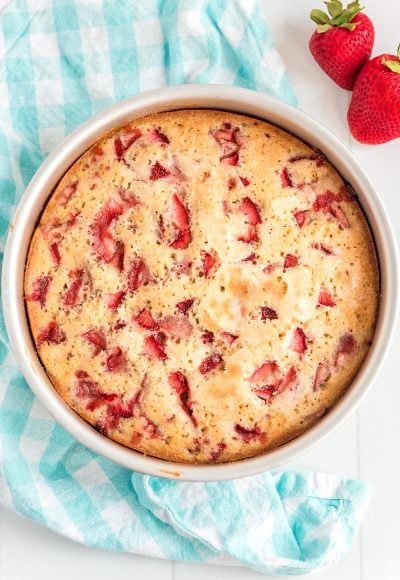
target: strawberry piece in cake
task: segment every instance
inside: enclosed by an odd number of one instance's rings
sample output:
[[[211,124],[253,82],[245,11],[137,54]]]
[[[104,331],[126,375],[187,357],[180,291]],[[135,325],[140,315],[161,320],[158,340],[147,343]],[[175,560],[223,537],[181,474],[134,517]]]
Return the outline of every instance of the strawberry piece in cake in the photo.
[[[347,360],[350,356],[356,352],[357,346],[357,342],[352,333],[348,332],[341,336],[339,342],[336,353],[334,366],[339,368],[344,366]]]
[[[114,143],[115,154],[117,159],[119,160],[123,157],[126,152],[141,135],[141,130],[134,128],[130,129],[128,128],[123,131],[115,138]]]
[[[52,320],[40,333],[37,337],[36,340],[37,345],[40,346],[44,343],[53,344],[59,345],[66,340],[66,336],[64,330],[60,329],[59,325],[56,321]]]
[[[154,336],[147,336],[144,342],[143,353],[153,358],[160,360],[164,360],[168,358],[166,353],[163,347],[163,343],[158,337]]]
[[[132,261],[130,270],[128,276],[128,287],[131,292],[135,292],[139,287],[143,285],[147,285],[150,281],[150,272],[146,264],[143,259],[139,255]]]
[[[321,285],[318,301],[318,305],[321,306],[333,307],[336,306],[336,303],[330,292],[326,287],[322,286]]]
[[[118,347],[114,347],[109,351],[108,356],[106,362],[106,366],[109,371],[112,372],[120,371],[125,369],[127,362],[126,356],[122,349]]]
[[[99,353],[107,348],[107,342],[106,337],[103,331],[99,330],[90,330],[83,333],[82,337],[87,341],[94,347],[93,352],[93,356],[97,356]]]
[[[163,166],[160,162],[156,161],[151,167],[150,176],[150,180],[152,181],[156,181],[160,179],[164,179],[170,176],[171,174],[170,170]]]
[[[157,322],[153,317],[148,309],[143,308],[133,319],[139,326],[148,330],[158,330],[159,326]]]
[[[297,327],[294,331],[292,337],[290,348],[301,356],[303,355],[307,348],[307,340],[306,336],[301,328]]]
[[[114,293],[107,293],[105,296],[105,302],[108,308],[112,310],[114,310],[118,308],[118,307],[121,303],[126,293],[126,291],[125,290],[121,290]]]
[[[194,426],[197,426],[197,421],[193,414],[193,405],[190,396],[190,392],[189,385],[187,379],[181,372],[177,371],[178,372],[173,372],[168,375],[168,382],[171,387],[178,395],[180,399],[181,405],[185,413],[188,415]]]
[[[49,289],[49,285],[53,277],[49,276],[42,275],[36,279],[33,283],[31,292],[26,296],[26,300],[31,301],[38,301],[42,309],[46,303],[46,299]]]
[[[203,250],[201,251],[202,261],[202,267],[201,272],[204,277],[207,278],[209,277],[216,265],[218,261],[217,255],[215,251],[207,252]]]
[[[204,375],[218,368],[221,368],[224,362],[222,356],[218,353],[213,353],[213,354],[205,358],[200,365],[199,368],[200,373]]]
[[[93,239],[93,248],[97,258],[111,264],[120,271],[123,269],[124,248],[124,243],[115,239],[109,229],[113,221],[123,213],[123,207],[111,197],[106,203],[102,209],[97,213],[91,228]]]

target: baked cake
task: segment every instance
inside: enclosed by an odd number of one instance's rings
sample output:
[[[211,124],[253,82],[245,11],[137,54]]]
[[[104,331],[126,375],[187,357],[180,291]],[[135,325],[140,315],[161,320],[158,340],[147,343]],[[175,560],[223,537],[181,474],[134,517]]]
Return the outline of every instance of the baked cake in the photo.
[[[140,452],[164,459],[188,463],[225,462],[250,457],[279,446],[312,426],[343,395],[363,362],[372,339],[378,306],[379,284],[377,261],[369,228],[358,203],[337,172],[322,155],[281,129],[253,118],[220,111],[182,110],[145,117],[107,134],[79,158],[66,173],[48,201],[32,239],[25,275],[25,297],[32,334],[41,360],[53,385],[69,406],[104,435]]]

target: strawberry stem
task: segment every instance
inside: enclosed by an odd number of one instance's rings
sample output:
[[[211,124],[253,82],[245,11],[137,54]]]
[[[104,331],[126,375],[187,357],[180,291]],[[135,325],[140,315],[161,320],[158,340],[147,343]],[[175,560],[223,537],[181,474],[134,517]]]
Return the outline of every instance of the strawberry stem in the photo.
[[[400,43],[397,50],[397,60],[385,60],[384,56],[383,58],[382,56],[381,63],[381,64],[387,67],[390,71],[395,73],[400,74]]]
[[[325,13],[321,10],[317,9],[311,10],[310,17],[317,25],[317,32],[321,33],[325,32],[334,26],[344,28],[352,32],[356,27],[358,23],[352,21],[356,14],[357,14],[364,8],[359,6],[359,0],[355,0],[349,3],[346,8],[343,8],[343,4],[338,0],[325,1],[329,15]]]

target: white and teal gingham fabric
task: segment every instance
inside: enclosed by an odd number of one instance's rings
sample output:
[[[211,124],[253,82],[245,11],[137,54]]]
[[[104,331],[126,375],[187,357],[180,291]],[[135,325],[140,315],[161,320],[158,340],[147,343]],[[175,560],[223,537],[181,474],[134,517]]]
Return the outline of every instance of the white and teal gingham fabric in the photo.
[[[202,483],[175,482],[134,474],[84,448],[58,425],[34,397],[18,369],[9,347],[3,319],[0,315],[0,503],[68,537],[91,546],[177,560],[245,565],[262,572],[298,574],[316,570],[338,559],[350,548],[369,494],[365,484],[324,474],[270,473],[230,482]],[[295,98],[280,57],[275,50],[258,4],[253,0],[16,0],[6,3],[0,1],[0,97],[0,249],[2,253],[9,224],[23,190],[44,158],[74,127],[112,103],[151,88],[188,82],[234,84],[264,92],[295,104]]]

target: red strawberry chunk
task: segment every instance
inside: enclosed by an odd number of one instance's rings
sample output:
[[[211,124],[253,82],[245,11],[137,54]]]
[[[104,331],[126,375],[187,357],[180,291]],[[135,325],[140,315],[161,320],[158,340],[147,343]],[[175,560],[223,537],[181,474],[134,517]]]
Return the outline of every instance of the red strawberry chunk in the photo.
[[[100,211],[96,215],[91,228],[93,237],[93,247],[97,258],[104,260],[107,263],[112,263],[120,272],[123,268],[124,246],[123,242],[116,241],[109,230],[112,222],[123,213],[123,207],[111,197],[106,203]]]
[[[39,347],[41,345],[45,342],[49,344],[52,343],[57,345],[65,341],[66,337],[65,333],[60,328],[57,322],[53,320],[46,326],[36,338],[36,342]]]
[[[79,370],[75,372],[76,380],[76,394],[78,398],[90,399],[86,407],[88,410],[93,411],[102,406],[107,406],[115,401],[118,397],[118,395],[110,393],[104,393],[101,389],[98,383],[92,380],[86,371]]]
[[[221,339],[229,346],[230,346],[237,340],[238,336],[228,332],[224,331],[223,330],[220,334]]]
[[[125,207],[130,208],[136,207],[136,206],[140,204],[140,202],[133,192],[131,192],[122,188],[118,188],[118,194],[120,197],[121,201]]]
[[[123,209],[119,203],[114,199],[110,198],[105,204],[101,210],[96,214],[95,219],[95,223],[100,230],[104,230],[104,229],[109,227],[112,222],[123,213]]]
[[[192,307],[194,303],[194,298],[190,299],[187,299],[177,303],[176,305],[176,309],[180,312],[184,314],[186,314]]]
[[[146,436],[147,438],[154,439],[164,439],[164,437],[155,423],[149,419],[146,415],[142,414],[141,417],[143,421],[143,432]]]
[[[217,461],[223,452],[227,447],[226,443],[222,442],[219,442],[216,448],[210,452],[210,460],[213,461]]]
[[[332,205],[329,210],[331,215],[336,218],[342,228],[349,228],[350,224],[344,212],[340,206],[338,205]]]
[[[114,252],[110,260],[108,260],[108,263],[113,266],[120,272],[122,271],[124,267],[124,263],[125,247],[123,242],[119,241],[115,241],[114,244]]]
[[[291,254],[288,254],[285,256],[283,269],[284,273],[287,269],[292,268],[297,266],[299,262],[299,258],[298,257]]]
[[[311,245],[311,247],[320,251],[327,255],[332,255],[334,254],[334,250],[330,247],[322,243],[316,242],[312,242]]]
[[[242,140],[239,128],[232,128],[231,123],[223,123],[220,128],[215,130],[210,133],[221,148],[222,154],[220,158],[220,162],[227,165],[236,166],[239,160],[239,152],[242,144]]]
[[[73,307],[79,304],[81,304],[82,300],[80,293],[83,284],[84,270],[82,269],[74,269],[69,272],[69,276],[71,280],[71,284],[67,289],[64,295],[63,302],[64,306],[68,306]]]
[[[289,389],[295,388],[298,385],[299,381],[297,372],[294,366],[291,366],[278,385],[277,393],[281,393]]]
[[[213,353],[213,354],[205,358],[202,362],[199,367],[199,370],[201,374],[206,374],[217,368],[220,368],[223,364],[223,360],[222,356],[218,353]]]
[[[241,201],[241,203],[239,207],[239,211],[245,215],[249,224],[254,225],[261,224],[262,220],[260,214],[260,210],[258,206],[248,197],[244,197]]]
[[[207,278],[208,278],[211,273],[217,262],[217,255],[215,251],[213,249],[211,252],[207,252],[203,250],[201,251],[202,261],[202,273],[206,279]]]
[[[236,150],[232,152],[229,151],[229,148],[227,153],[220,158],[221,163],[226,165],[233,166],[237,166],[239,161],[239,154]]]
[[[282,170],[280,175],[281,179],[281,183],[283,188],[290,188],[294,187],[294,185],[292,179],[288,170],[285,166]]]
[[[313,390],[315,391],[319,389],[328,379],[330,375],[330,370],[328,364],[323,362],[324,363],[319,363],[317,369],[313,384]]]
[[[76,393],[78,397],[83,398],[91,398],[98,397],[102,394],[100,389],[99,384],[92,380],[86,371],[79,370],[75,372],[75,376],[77,380],[77,384]]]
[[[301,210],[294,212],[293,213],[294,218],[296,221],[297,225],[301,228],[303,227],[306,221],[307,215],[309,211],[310,210],[305,210],[299,211]]]
[[[106,337],[103,331],[95,330],[90,330],[82,334],[83,339],[84,338],[94,346],[93,356],[96,356],[101,351],[106,349],[107,345]]]
[[[245,177],[239,176],[239,178],[243,185],[244,186],[246,187],[250,185],[251,181],[247,178]]]
[[[170,141],[168,137],[157,128],[154,128],[149,132],[148,137],[149,141],[153,143],[158,143],[162,145],[166,145],[170,143]]]
[[[317,154],[300,154],[290,158],[288,162],[293,163],[304,160],[315,161],[317,166],[317,167],[322,166],[324,162],[322,158]]]
[[[242,235],[238,236],[237,240],[246,243],[250,243],[259,241],[257,230],[255,225],[250,224],[248,226],[247,233],[246,235]]]
[[[338,204],[341,201],[345,201],[349,200],[348,191],[343,190],[336,194],[328,190],[324,193],[317,196],[313,204],[313,210],[317,212],[322,211],[329,214],[337,220],[341,228],[349,228],[350,224],[343,210]]]
[[[187,209],[177,194],[174,194],[171,201],[170,214],[171,220],[173,224],[177,229],[182,230],[189,228],[189,214]]]
[[[117,331],[122,329],[123,328],[127,326],[127,323],[121,320],[119,320],[115,322],[113,326],[113,329]]]
[[[169,244],[169,246],[175,249],[186,249],[191,241],[191,234],[189,230],[178,230],[173,241]]]
[[[78,184],[78,181],[76,180],[65,187],[57,196],[57,200],[61,206],[65,207],[76,192]]]
[[[214,333],[210,331],[207,330],[202,333],[201,338],[203,344],[209,344],[213,342],[214,340]]]
[[[159,327],[157,322],[154,319],[151,314],[149,310],[145,308],[143,308],[133,319],[137,324],[143,328],[150,330],[158,330]]]
[[[328,190],[325,193],[317,195],[312,207],[314,211],[318,212],[319,211],[329,211],[331,205],[335,200],[335,194]]]
[[[178,231],[175,238],[169,246],[177,249],[186,249],[191,240],[191,236],[189,226],[189,212],[177,194],[174,194],[172,198],[169,214],[173,225]]]
[[[335,367],[342,368],[344,365],[347,356],[354,354],[357,348],[357,344],[356,340],[351,332],[349,332],[340,337],[338,348],[336,352],[335,363]]]
[[[118,307],[121,303],[126,293],[127,292],[123,290],[113,293],[109,293],[105,295],[105,300],[107,307],[113,310],[117,309]]]
[[[166,178],[170,176],[171,172],[157,161],[151,166],[150,175],[150,180],[153,181]]]
[[[80,210],[74,209],[73,211],[69,212],[68,217],[65,221],[61,221],[57,218],[52,219],[51,223],[43,224],[40,225],[40,229],[45,239],[50,239],[51,242],[56,241],[61,242],[67,232],[71,229],[76,222],[77,218],[80,214]]]
[[[144,342],[143,353],[155,359],[164,360],[168,358],[165,352],[161,343],[156,337],[152,336],[147,336]]]
[[[104,155],[104,151],[102,147],[100,146],[96,146],[92,151],[92,156],[94,160],[96,160]]]
[[[181,372],[178,371],[169,373],[168,378],[168,382],[172,389],[178,394],[184,411],[190,418],[195,426],[197,426],[197,422],[195,417],[193,415],[192,402],[190,396],[190,390],[188,382],[186,378]]]
[[[265,435],[261,430],[259,426],[255,426],[254,428],[248,428],[243,426],[239,424],[235,424],[234,429],[237,434],[244,442],[248,443],[258,439],[263,440],[265,439]]]
[[[256,369],[253,373],[247,380],[252,383],[264,383],[268,385],[274,385],[277,383],[278,379],[279,365],[274,361],[267,361]]]
[[[166,332],[171,336],[177,338],[187,338],[191,335],[192,331],[192,326],[187,317],[181,315],[179,316],[171,315],[163,317],[159,321],[159,327]]]
[[[229,191],[233,190],[236,186],[236,178],[232,177],[230,178],[229,178],[227,182],[227,186]]]
[[[54,263],[58,267],[61,261],[61,257],[59,249],[59,246],[57,242],[54,242],[54,243],[50,245],[50,253]]]
[[[223,123],[220,128],[215,130],[211,133],[212,135],[219,145],[221,145],[225,142],[229,142],[234,140],[234,136],[231,124],[231,123],[226,122],[228,123]]]
[[[333,307],[337,304],[336,303],[331,294],[325,287],[321,287],[320,290],[318,302],[318,305],[322,306]]]
[[[275,310],[265,306],[261,306],[260,308],[261,312],[261,321],[278,319],[278,316]]]
[[[150,273],[148,268],[144,260],[140,257],[136,257],[132,262],[130,271],[128,275],[128,287],[131,292],[136,291],[140,286],[148,284],[150,280]]]
[[[176,391],[176,393],[180,395],[188,392],[188,382],[186,378],[182,373],[178,371],[179,372],[173,372],[169,374],[168,378],[168,382],[171,387]]]
[[[141,135],[141,130],[134,128],[132,129],[128,129],[121,133],[115,138],[114,143],[114,148],[116,156],[118,160],[122,158],[124,154],[131,146]]]
[[[253,390],[254,394],[261,399],[267,402],[271,402],[272,398],[277,394],[277,388],[274,384],[270,386],[266,386],[259,388]]]
[[[26,300],[31,301],[38,301],[42,309],[46,302],[47,294],[49,290],[49,285],[52,280],[52,276],[46,276],[42,275],[36,279],[33,283],[32,288],[32,292],[26,296]]]
[[[280,264],[278,263],[271,263],[273,264],[268,264],[267,266],[263,268],[263,273],[268,274],[272,273],[272,272],[278,268],[279,268]]]
[[[126,357],[123,351],[118,347],[113,347],[110,352],[106,362],[107,369],[111,372],[120,371],[124,369],[126,365],[127,361]]]
[[[306,351],[307,347],[307,341],[306,336],[301,328],[298,327],[294,330],[292,340],[290,346],[291,349],[301,355]]]
[[[245,258],[242,259],[241,262],[250,262],[255,265],[257,262],[257,258],[260,257],[253,252],[250,255]]]
[[[117,399],[111,402],[108,406],[106,414],[106,418],[102,430],[103,434],[107,434],[109,430],[113,430],[118,427],[121,419],[130,418],[134,416],[135,405],[133,400],[123,401],[121,397],[117,397]]]

